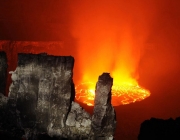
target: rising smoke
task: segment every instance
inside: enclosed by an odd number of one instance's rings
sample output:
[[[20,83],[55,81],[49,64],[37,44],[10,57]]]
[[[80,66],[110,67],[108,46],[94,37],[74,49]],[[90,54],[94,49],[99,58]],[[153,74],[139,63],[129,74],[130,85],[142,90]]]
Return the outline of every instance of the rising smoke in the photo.
[[[80,80],[85,80],[91,78],[96,81],[98,75],[105,71],[110,72],[113,77],[117,77],[123,75],[127,77],[132,77],[137,80],[139,76],[139,82],[147,86],[151,87],[161,83],[156,79],[165,79],[162,81],[175,81],[173,79],[179,75],[179,61],[180,43],[179,39],[180,35],[180,20],[179,1],[163,0],[131,0],[127,1],[123,0],[99,0],[83,1],[77,0],[73,1],[69,0],[35,1],[28,1],[19,0],[15,1],[0,1],[0,39],[9,40],[44,41],[62,41],[63,47],[58,49],[53,53],[56,55],[71,55],[75,57],[75,63],[74,76],[76,81]]]
[[[154,2],[140,1],[122,1],[116,0],[112,1],[108,0],[104,1],[98,0],[100,1],[76,1],[72,6],[72,17],[73,21],[72,28],[74,37],[77,38],[78,44],[78,57],[80,57],[80,62],[81,68],[83,72],[83,80],[91,80],[95,81],[98,75],[105,71],[106,72],[110,72],[113,77],[115,81],[119,82],[133,80],[137,80],[138,76],[137,70],[141,55],[143,49],[148,37],[153,22],[157,17],[156,15],[157,11],[157,7]]]

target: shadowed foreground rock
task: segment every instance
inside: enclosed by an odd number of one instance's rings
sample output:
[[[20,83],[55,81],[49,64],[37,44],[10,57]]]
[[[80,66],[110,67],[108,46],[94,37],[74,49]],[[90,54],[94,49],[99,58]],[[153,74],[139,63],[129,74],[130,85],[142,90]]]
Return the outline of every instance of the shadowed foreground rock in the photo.
[[[74,63],[73,57],[62,57],[48,56],[45,54],[34,55],[32,54],[18,54],[18,65],[16,69],[12,74],[12,80],[13,82],[10,87],[9,96],[9,103],[11,107],[13,102],[14,111],[19,118],[20,122],[18,123],[19,127],[25,131],[25,137],[28,138],[33,136],[37,133],[49,133],[51,136],[53,132],[57,134],[62,136],[66,135],[65,123],[71,104],[71,100],[74,98],[72,93],[74,92],[73,90],[72,71]],[[59,128],[61,130],[59,133]],[[35,131],[38,129],[38,132]]]
[[[7,74],[7,60],[6,53],[1,51],[0,52],[0,93],[4,94],[5,95],[6,82]]]
[[[105,140],[112,140],[116,126],[116,120],[115,111],[112,105],[111,104],[111,90],[113,83],[113,78],[110,77],[109,73],[103,73],[99,78],[97,83],[96,86],[95,95],[94,110],[92,118],[92,122],[91,139],[100,138],[98,139]]]
[[[18,54],[18,65],[15,71],[11,72],[12,76],[12,83],[9,89],[9,96],[8,98],[3,95],[0,95],[0,136],[1,140],[9,139],[10,140],[22,139],[30,140],[67,139],[72,140],[95,139],[108,139],[113,137],[115,126],[115,117],[114,110],[110,103],[111,95],[110,93],[112,84],[112,77],[109,82],[107,74],[101,76],[99,83],[100,88],[95,89],[99,91],[96,98],[93,119],[91,117],[79,104],[73,101],[75,96],[75,90],[72,78],[73,72],[74,58],[70,56],[53,56],[45,54]],[[103,85],[105,91],[101,89]],[[100,118],[100,123],[96,120]]]
[[[138,135],[138,140],[179,140],[180,138],[180,117],[179,117],[174,120],[171,118],[167,120],[152,118],[149,120],[144,121],[141,125],[139,136]]]

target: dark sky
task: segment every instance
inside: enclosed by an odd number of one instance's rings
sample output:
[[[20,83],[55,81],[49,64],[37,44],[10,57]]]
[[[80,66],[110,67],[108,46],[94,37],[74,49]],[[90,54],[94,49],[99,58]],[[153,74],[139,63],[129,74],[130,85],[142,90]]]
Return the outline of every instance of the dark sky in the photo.
[[[0,40],[17,40],[21,41],[25,40],[30,41],[60,41],[64,42],[64,49],[71,55],[80,56],[75,53],[81,53],[81,46],[77,45],[80,43],[84,44],[84,40],[87,40],[87,44],[98,39],[93,36],[99,36],[99,38],[110,37],[109,34],[114,35],[115,30],[117,32],[115,36],[119,35],[123,37],[122,33],[127,33],[122,29],[126,28],[129,34],[130,31],[132,41],[137,48],[133,48],[134,52],[141,52],[136,63],[136,70],[139,75],[139,83],[151,91],[151,96],[141,104],[148,108],[139,109],[139,104],[135,104],[123,107],[121,106],[119,110],[124,112],[124,117],[121,117],[121,120],[127,118],[129,111],[140,110],[145,113],[150,114],[138,120],[140,121],[154,117],[164,117],[164,118],[180,116],[180,109],[176,108],[180,105],[180,53],[180,0],[131,0],[127,1],[123,0],[106,1],[102,0],[93,0],[90,2],[83,2],[79,0],[39,0],[35,1],[13,0],[0,0]],[[132,132],[124,131],[121,136],[125,137],[132,133],[132,137],[137,134],[139,124],[136,124],[136,127],[132,128]],[[126,124],[129,120],[122,122],[126,130]],[[81,57],[77,57],[77,63],[80,62]],[[117,129],[122,129],[120,124]],[[136,118],[132,119],[129,115],[130,119],[135,121]],[[88,40],[84,37],[88,36]]]

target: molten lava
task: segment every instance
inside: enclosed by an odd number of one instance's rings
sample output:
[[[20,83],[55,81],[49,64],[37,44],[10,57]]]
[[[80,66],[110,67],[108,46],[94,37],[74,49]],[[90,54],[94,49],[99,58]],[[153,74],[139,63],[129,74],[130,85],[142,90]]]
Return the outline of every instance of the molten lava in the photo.
[[[138,85],[135,85],[126,83],[120,84],[114,84],[112,88],[112,100],[111,102],[113,106],[123,105],[133,103],[137,101],[140,101],[150,96],[150,92],[147,90],[143,88]],[[88,105],[88,106],[92,106],[94,105],[95,89],[95,84],[91,82],[84,82],[86,83],[82,83],[77,86],[76,85],[75,91],[76,89],[76,100]]]

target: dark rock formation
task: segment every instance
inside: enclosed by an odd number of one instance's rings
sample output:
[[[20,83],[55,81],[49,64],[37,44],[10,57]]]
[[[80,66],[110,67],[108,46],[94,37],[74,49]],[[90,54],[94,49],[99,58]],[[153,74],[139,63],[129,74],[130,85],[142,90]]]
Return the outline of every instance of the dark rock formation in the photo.
[[[141,125],[139,136],[138,135],[138,140],[179,140],[180,138],[180,117],[179,117],[174,120],[171,118],[167,120],[152,118],[149,120],[144,121]]]
[[[77,103],[73,101],[75,96],[75,90],[72,78],[73,72],[74,58],[70,56],[53,56],[45,54],[18,54],[18,65],[15,71],[11,72],[12,83],[9,89],[9,97],[6,97],[0,93],[0,139],[7,139],[11,140],[18,139],[34,140],[57,139],[83,140],[88,139],[92,140],[96,139],[101,140],[108,140],[113,139],[116,121],[115,120],[115,113],[111,103],[111,94],[112,78],[106,73],[100,76],[97,84],[94,113],[93,118]]]
[[[38,54],[44,52],[48,53],[46,54],[54,55],[58,56],[64,54],[68,54],[64,52],[66,51],[65,50],[63,46],[63,42],[61,41],[20,41],[4,40],[0,40],[0,51],[2,51],[6,52],[6,54],[8,62],[8,71],[13,71],[15,70],[17,66],[18,56],[17,54],[20,53],[27,53]],[[8,76],[6,88],[6,96],[8,95],[10,83],[11,83],[11,79],[10,75],[6,75]]]
[[[0,52],[0,93],[5,94],[6,85],[7,71],[7,62],[6,53],[4,52]]]
[[[72,91],[73,82],[72,79],[72,73],[74,62],[73,57],[61,57],[49,56],[45,54],[34,55],[32,54],[18,54],[18,65],[16,69],[12,74],[12,80],[13,82],[10,87],[9,98],[15,102],[16,110],[19,114],[21,122],[20,121],[21,127],[25,129],[25,132],[29,133],[29,129],[34,132],[33,128],[38,128],[38,132],[42,132],[53,133],[58,133],[55,131],[62,130],[58,134],[63,136],[64,131],[65,123],[68,113],[70,109],[72,96],[74,91]]]
[[[69,113],[67,118],[66,123],[68,134],[69,137],[79,139],[77,140],[82,139],[87,139],[89,135],[91,128],[91,118],[90,114],[85,111],[78,103],[74,102],[72,102],[71,109]]]
[[[20,120],[18,112],[16,112],[15,105],[14,101],[9,99],[10,98],[5,97],[4,95],[0,93],[0,139],[3,140],[20,140],[20,139],[24,134],[24,130],[18,125],[20,124],[19,120]]]
[[[94,108],[94,112],[92,118],[92,126],[91,135],[92,135],[91,139],[95,139],[96,138],[104,140],[112,140],[116,126],[116,120],[115,111],[111,104],[111,88],[113,84],[113,78],[110,77],[109,73],[103,73],[99,78],[97,84],[96,83],[95,97]]]

